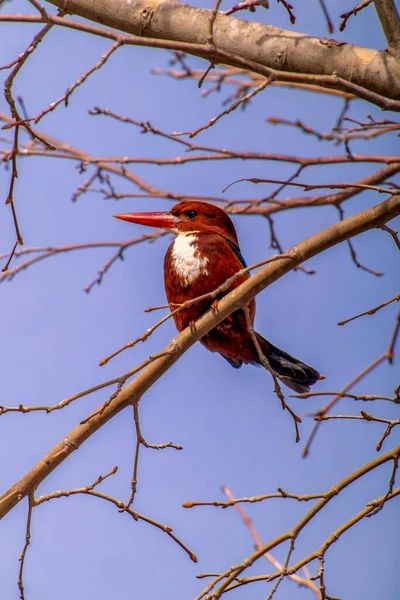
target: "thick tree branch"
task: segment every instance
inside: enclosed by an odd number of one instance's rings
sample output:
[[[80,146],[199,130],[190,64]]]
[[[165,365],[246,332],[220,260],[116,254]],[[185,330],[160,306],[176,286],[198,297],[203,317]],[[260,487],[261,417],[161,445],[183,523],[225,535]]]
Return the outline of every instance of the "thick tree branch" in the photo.
[[[319,232],[296,245],[280,259],[270,263],[222,299],[218,305],[218,311],[209,311],[199,319],[194,332],[187,328],[172,340],[168,347],[131,382],[85,419],[65,437],[25,475],[0,497],[0,518],[6,514],[27,495],[33,493],[44,479],[76,449],[103,425],[130,404],[137,403],[146,391],[198,340],[235,310],[247,306],[251,299],[271,284],[303,262],[349,238],[374,228],[379,227],[400,214],[400,195],[396,195],[367,210],[343,220]]]
[[[393,0],[375,0],[375,7],[377,12],[386,38],[388,43],[388,51],[393,54],[398,61],[400,61],[400,18],[395,4]]]
[[[123,44],[140,45],[180,50],[206,59],[213,64],[226,64],[258,73],[273,80],[308,84],[345,91],[372,102],[385,109],[400,110],[400,64],[389,53],[310,36],[259,23],[249,22],[220,14],[216,17],[213,28],[213,45],[208,44],[211,12],[170,0],[134,0],[128,3],[123,0],[102,1],[84,0],[69,0],[66,11],[135,36],[122,35],[104,28],[50,15],[49,21],[65,27],[71,27],[103,36]],[[43,17],[39,15],[3,15],[0,20],[43,22]],[[65,10],[65,0],[51,0],[51,3]]]

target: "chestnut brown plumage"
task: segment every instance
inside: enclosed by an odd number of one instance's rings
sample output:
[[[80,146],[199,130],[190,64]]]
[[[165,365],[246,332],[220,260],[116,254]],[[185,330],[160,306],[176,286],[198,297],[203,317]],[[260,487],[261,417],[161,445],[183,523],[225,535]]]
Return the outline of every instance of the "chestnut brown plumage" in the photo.
[[[164,228],[174,233],[176,237],[169,247],[165,256],[164,271],[165,286],[167,298],[171,307],[213,291],[246,265],[240,251],[238,240],[234,226],[228,215],[220,208],[208,203],[193,201],[183,201],[174,206],[170,212],[144,213],[132,213],[113,215],[121,219],[139,224]],[[260,364],[259,356],[247,327],[245,315],[242,310],[237,310],[213,329],[201,339],[201,343],[209,350],[221,354],[233,367],[238,368],[244,363]],[[278,348],[257,333],[256,335],[263,354],[267,357],[271,366],[283,383],[296,392],[306,392],[320,377],[319,373],[313,368]],[[210,298],[193,304],[172,316],[179,331],[194,323],[200,316],[210,308]],[[237,278],[232,284],[229,291],[237,287],[250,276],[246,273]],[[249,303],[250,318],[253,324],[255,313],[255,300]]]

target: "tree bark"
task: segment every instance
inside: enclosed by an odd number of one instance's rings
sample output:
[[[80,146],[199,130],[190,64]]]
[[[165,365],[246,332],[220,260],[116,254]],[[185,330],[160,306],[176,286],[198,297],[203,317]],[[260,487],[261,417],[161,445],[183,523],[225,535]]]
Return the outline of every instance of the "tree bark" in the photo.
[[[97,23],[137,36],[207,46],[206,54],[199,48],[187,49],[189,53],[206,58],[211,61],[244,67],[243,61],[252,61],[255,72],[257,66],[272,69],[279,73],[279,80],[311,82],[312,76],[321,78],[314,84],[350,91],[343,82],[348,82],[391,100],[400,100],[400,65],[393,53],[366,48],[286,30],[264,24],[251,22],[220,14],[216,18],[213,29],[213,45],[210,45],[210,11],[189,6],[174,0],[87,0],[49,0],[51,4]],[[400,108],[384,104],[381,108]]]

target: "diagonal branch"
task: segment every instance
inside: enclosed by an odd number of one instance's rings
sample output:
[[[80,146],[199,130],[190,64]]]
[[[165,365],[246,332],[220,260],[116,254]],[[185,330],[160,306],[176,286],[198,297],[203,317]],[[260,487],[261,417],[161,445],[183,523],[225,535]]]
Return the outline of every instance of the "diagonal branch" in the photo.
[[[290,541],[289,557],[293,546],[293,543],[311,520],[336,496],[353,483],[380,466],[390,461],[397,462],[400,454],[400,445],[385,454],[364,465],[329,488],[322,498],[303,516],[298,520],[294,527],[258,548],[255,552],[245,558],[243,562],[229,568],[224,574],[224,579],[218,588],[214,589],[211,598],[218,600],[225,592],[245,583],[262,579],[269,581],[276,579],[280,582],[283,577],[294,573],[300,568],[318,558],[323,558],[330,546],[346,531],[361,519],[373,513],[379,505],[383,507],[383,503],[400,493],[400,487],[393,491],[394,475],[390,478],[388,494],[371,502],[364,509],[337,529],[322,545],[319,549],[292,566],[288,567],[288,562],[278,571],[272,574],[243,579],[239,579],[240,575],[268,552],[278,547],[286,541]],[[218,580],[208,585],[208,592],[218,582],[223,578],[218,575]],[[196,598],[204,598],[204,591]],[[325,594],[325,600],[330,598]]]
[[[393,54],[398,61],[400,61],[400,19],[398,11],[393,0],[374,0],[375,7],[385,35],[388,45],[389,52]]]
[[[58,443],[25,475],[0,497],[0,518],[4,516],[27,495],[35,491],[42,481],[60,464],[103,425],[128,406],[138,402],[145,393],[192,345],[233,312],[238,309],[242,309],[260,292],[303,262],[351,237],[382,225],[400,214],[400,195],[395,195],[371,208],[332,225],[297,244],[279,260],[270,263],[220,300],[217,312],[210,310],[196,322],[196,330],[186,329],[176,336],[162,353],[138,374],[135,379],[120,390],[100,408],[86,418]]]

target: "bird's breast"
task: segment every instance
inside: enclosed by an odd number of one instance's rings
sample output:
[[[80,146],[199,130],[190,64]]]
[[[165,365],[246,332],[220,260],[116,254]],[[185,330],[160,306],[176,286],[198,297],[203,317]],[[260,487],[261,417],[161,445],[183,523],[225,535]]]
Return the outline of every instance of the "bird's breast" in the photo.
[[[194,234],[179,234],[173,242],[170,255],[170,267],[175,273],[182,286],[186,287],[195,282],[200,275],[209,275],[207,267],[209,260],[200,250],[197,243],[197,236]]]

